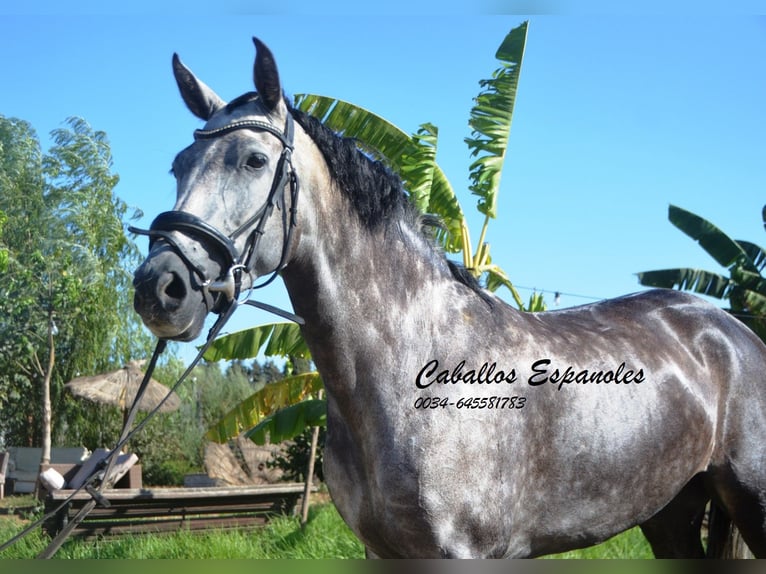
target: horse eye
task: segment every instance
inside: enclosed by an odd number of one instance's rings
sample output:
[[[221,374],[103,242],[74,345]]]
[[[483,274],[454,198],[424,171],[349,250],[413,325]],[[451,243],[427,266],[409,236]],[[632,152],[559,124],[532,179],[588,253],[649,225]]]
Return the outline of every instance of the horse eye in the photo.
[[[267,159],[265,155],[256,153],[249,156],[246,161],[245,165],[250,168],[255,169],[262,169],[267,164]]]

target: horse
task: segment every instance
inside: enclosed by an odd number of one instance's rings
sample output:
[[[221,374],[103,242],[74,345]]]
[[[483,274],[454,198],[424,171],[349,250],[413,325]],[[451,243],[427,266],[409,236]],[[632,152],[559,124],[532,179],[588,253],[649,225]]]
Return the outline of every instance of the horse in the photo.
[[[226,103],[173,54],[173,71],[184,103],[205,124],[172,163],[178,195],[173,210],[159,214],[151,225],[149,254],[134,274],[134,306],[148,328],[160,339],[188,341],[198,336],[209,313],[223,313],[241,294],[266,277],[283,279],[294,311],[303,319],[301,331],[326,388],[328,422],[323,471],[334,505],[371,557],[458,558],[534,557],[591,546],[639,524],[656,557],[704,557],[701,526],[708,502],[718,511],[715,528],[711,521],[707,554],[720,547],[721,524],[735,526],[756,557],[766,557],[766,347],[748,328],[722,310],[694,296],[673,290],[650,290],[574,308],[538,313],[521,313],[490,292],[436,246],[425,218],[413,210],[400,180],[379,161],[288,102],[272,52],[255,38],[254,90]]]

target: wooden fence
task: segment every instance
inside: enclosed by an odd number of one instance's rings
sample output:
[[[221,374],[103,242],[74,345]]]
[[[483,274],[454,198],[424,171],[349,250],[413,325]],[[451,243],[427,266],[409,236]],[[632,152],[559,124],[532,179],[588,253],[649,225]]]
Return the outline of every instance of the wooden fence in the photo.
[[[109,502],[109,507],[96,506],[71,534],[76,537],[108,536],[126,533],[156,533],[183,530],[246,528],[264,524],[274,514],[291,514],[304,489],[304,483],[284,483],[268,485],[237,487],[123,489],[108,489],[103,494]],[[44,527],[52,536],[63,528],[91,497],[87,492],[78,492]],[[45,500],[45,513],[50,512],[70,495],[73,491],[59,490],[48,495]]]

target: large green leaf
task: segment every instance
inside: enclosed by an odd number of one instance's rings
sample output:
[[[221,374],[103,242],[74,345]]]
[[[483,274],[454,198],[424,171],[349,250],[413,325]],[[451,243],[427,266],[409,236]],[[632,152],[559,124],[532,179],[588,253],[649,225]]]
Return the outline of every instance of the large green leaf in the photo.
[[[745,252],[755,268],[760,272],[766,265],[766,250],[756,244],[742,240],[736,240],[736,241],[742,249]]]
[[[328,127],[343,136],[355,139],[360,147],[377,158],[392,163],[403,154],[408,152],[413,144],[411,138],[407,133],[378,115],[364,108],[342,100],[313,94],[297,94],[294,99],[295,107],[319,119]]]
[[[762,324],[766,318],[766,294],[739,287],[733,287],[730,299],[732,302],[732,307],[737,311],[745,311],[759,320]]]
[[[406,189],[415,196],[414,201],[418,208],[439,216],[447,230],[437,238],[446,251],[455,253],[462,249],[461,223],[465,217],[452,187],[435,160],[437,129],[429,124],[423,124],[419,132],[412,137],[390,122],[368,110],[345,101],[315,94],[300,94],[295,97],[294,106],[319,119],[330,128],[342,135],[355,139],[359,148],[384,162],[400,176]],[[430,180],[430,192],[424,188]],[[427,208],[422,198],[428,196]]]
[[[513,285],[506,273],[498,266],[493,264],[486,269],[486,288],[490,291],[495,292],[499,287],[504,286],[509,290],[518,308],[523,311],[525,308],[524,304],[518,292]]]
[[[761,339],[766,341],[766,280],[760,273],[766,265],[766,251],[758,245],[742,240],[733,240],[713,224],[699,216],[671,204],[669,208],[669,220],[683,232],[694,239],[720,264],[729,269],[730,277],[707,271],[683,268],[650,271],[637,274],[642,285],[679,289],[729,300],[730,312],[754,331]],[[766,206],[762,213],[766,226]]]
[[[410,152],[401,157],[400,177],[409,183],[407,187],[411,201],[420,213],[428,213],[435,169],[438,167],[435,160],[436,156],[438,135],[438,128],[431,124],[423,124],[412,138],[415,144]]]
[[[206,435],[211,441],[224,442],[257,425],[265,418],[282,409],[298,404],[323,388],[323,384],[320,375],[315,371],[287,378],[267,385],[240,403],[225,415],[209,429]]]
[[[755,265],[741,245],[707,220],[691,212],[670,204],[668,216],[671,223],[700,244],[703,249],[721,265],[728,268],[738,264],[749,270],[757,271]]]
[[[682,268],[669,269],[642,272],[637,274],[640,283],[645,286],[665,288],[675,288],[682,290],[691,291],[721,299],[725,299],[729,291],[734,284],[729,278],[718,274],[702,270]]]
[[[507,149],[516,94],[525,47],[528,23],[525,22],[507,34],[495,56],[503,65],[493,73],[492,78],[480,82],[481,91],[475,100],[475,104],[471,111],[469,123],[472,130],[471,136],[465,140],[473,156],[477,158],[470,167],[471,192],[479,197],[477,209],[486,216],[492,218],[496,217],[496,207],[501,173]]]
[[[262,445],[268,442],[274,444],[294,438],[303,432],[307,427],[316,426],[326,426],[327,409],[325,400],[312,399],[283,409],[266,418],[244,434],[257,444]]]
[[[441,169],[435,164],[433,171],[433,178],[427,212],[438,216],[446,231],[438,234],[437,239],[446,252],[457,253],[463,249],[462,241],[461,224],[464,220],[464,214],[451,185]]]
[[[293,323],[270,323],[225,335],[216,339],[204,354],[204,359],[210,362],[221,360],[239,360],[257,357],[261,348],[265,345],[264,354],[268,356],[290,356],[310,359],[310,353],[297,324]]]
[[[764,279],[760,273],[744,269],[736,265],[731,271],[731,280],[744,289],[766,295],[766,279]]]

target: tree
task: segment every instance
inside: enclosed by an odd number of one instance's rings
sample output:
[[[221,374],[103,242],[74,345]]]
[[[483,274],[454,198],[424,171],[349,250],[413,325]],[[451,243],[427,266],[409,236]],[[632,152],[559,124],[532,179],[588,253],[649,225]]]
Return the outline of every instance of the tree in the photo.
[[[485,241],[489,222],[496,217],[500,177],[507,149],[516,93],[527,36],[527,21],[505,36],[496,54],[500,66],[489,79],[480,81],[481,90],[470,113],[471,137],[465,139],[474,160],[470,167],[470,192],[478,197],[477,208],[485,217],[476,247],[472,247],[464,212],[451,185],[436,162],[438,130],[433,124],[425,123],[412,136],[374,113],[344,101],[317,95],[298,95],[295,100],[296,107],[318,118],[331,128],[347,137],[354,138],[362,150],[386,163],[399,174],[412,202],[421,213],[435,215],[441,223],[434,239],[449,253],[462,252],[464,266],[491,291],[507,286],[520,310],[538,311],[546,308],[540,295],[533,294],[528,307],[524,304],[505,272],[491,261],[489,244]],[[318,372],[313,371],[266,387],[236,407],[212,428],[207,436],[214,440],[225,441],[246,429],[249,437],[261,443],[270,437],[273,443],[294,436],[307,426],[323,424],[326,417],[325,402],[314,397],[322,387]],[[263,347],[266,355],[295,356],[309,360],[310,356],[296,324],[274,323],[227,335],[215,341],[205,355],[206,360],[241,359],[256,356]]]
[[[682,208],[670,205],[668,216],[672,224],[696,241],[720,265],[728,269],[729,277],[716,272],[687,268],[677,268],[649,271],[638,273],[639,282],[646,286],[670,288],[694,292],[729,301],[730,306],[728,311],[747,325],[766,343],[766,279],[762,275],[766,262],[766,250],[756,244],[742,240],[734,240],[709,221]],[[766,205],[761,215],[766,228]]]
[[[52,148],[43,155],[35,132],[27,122],[0,116],[0,210],[5,216],[0,243],[7,252],[6,265],[0,269],[0,432],[6,442],[43,445],[43,462],[48,458],[52,432],[75,434],[88,423],[80,403],[63,394],[63,383],[80,373],[104,371],[147,353],[149,339],[132,310],[130,298],[131,273],[127,270],[138,262],[138,249],[125,237],[122,221],[128,207],[112,192],[119,178],[111,172],[112,160],[106,133],[93,130],[84,120],[71,117],[63,128],[52,131]]]

